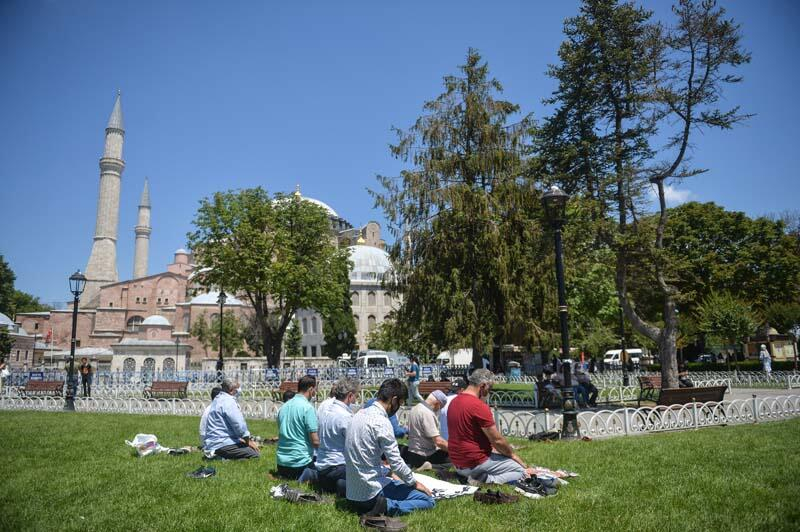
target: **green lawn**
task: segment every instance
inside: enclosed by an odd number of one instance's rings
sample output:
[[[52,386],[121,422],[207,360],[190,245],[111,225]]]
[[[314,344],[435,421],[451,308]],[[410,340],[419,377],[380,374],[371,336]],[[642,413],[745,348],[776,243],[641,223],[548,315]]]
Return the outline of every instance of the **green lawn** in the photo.
[[[357,517],[333,504],[309,507],[269,499],[267,471],[274,468],[274,448],[268,448],[259,460],[247,462],[214,462],[219,475],[202,481],[184,477],[203,463],[199,455],[134,457],[124,442],[139,432],[155,433],[164,446],[195,445],[198,419],[185,417],[21,412],[0,412],[0,530],[247,530],[358,530]],[[563,488],[556,497],[535,501],[525,499],[513,506],[490,507],[479,505],[469,498],[441,501],[434,510],[405,517],[411,530],[505,530],[519,532],[538,530],[798,530],[800,519],[800,459],[795,449],[800,438],[800,420],[783,422],[587,442],[527,443],[520,453],[532,464],[572,469],[583,475]],[[277,434],[274,422],[253,420],[250,430],[265,437]]]

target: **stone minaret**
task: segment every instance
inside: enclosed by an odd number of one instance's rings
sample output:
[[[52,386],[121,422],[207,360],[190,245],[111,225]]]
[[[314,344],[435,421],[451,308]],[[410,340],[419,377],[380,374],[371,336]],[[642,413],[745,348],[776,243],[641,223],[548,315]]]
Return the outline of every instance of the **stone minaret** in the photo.
[[[125,167],[122,157],[124,134],[123,116],[121,106],[121,95],[119,91],[105,131],[105,143],[103,155],[99,162],[100,170],[99,190],[95,232],[91,254],[85,272],[87,282],[80,301],[80,308],[96,308],[101,305],[99,298],[99,287],[118,281],[118,274],[116,260],[116,244],[118,233],[119,203],[122,173]]]
[[[139,204],[138,211],[138,220],[135,229],[135,246],[134,255],[133,278],[136,279],[147,276],[149,251],[149,243],[151,231],[150,222],[151,211],[148,180],[145,177],[144,187]]]

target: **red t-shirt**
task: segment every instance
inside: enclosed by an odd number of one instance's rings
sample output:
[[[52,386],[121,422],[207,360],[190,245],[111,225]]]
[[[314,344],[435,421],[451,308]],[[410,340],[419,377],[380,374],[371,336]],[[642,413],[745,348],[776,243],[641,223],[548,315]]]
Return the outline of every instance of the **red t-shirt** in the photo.
[[[491,454],[492,445],[482,429],[496,424],[491,411],[487,404],[473,395],[462,393],[452,399],[447,411],[448,439],[448,451],[451,462],[457,467],[463,469],[472,468],[484,462]]]

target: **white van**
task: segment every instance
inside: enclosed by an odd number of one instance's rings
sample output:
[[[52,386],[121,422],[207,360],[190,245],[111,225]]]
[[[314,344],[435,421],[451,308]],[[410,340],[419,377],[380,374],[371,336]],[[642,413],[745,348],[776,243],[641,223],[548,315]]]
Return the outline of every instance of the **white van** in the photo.
[[[385,367],[391,365],[389,354],[384,352],[369,352],[371,353],[358,357],[356,360],[355,366],[361,368]]]
[[[611,368],[621,368],[622,366],[620,357],[621,353],[621,349],[612,349],[614,350],[609,350],[605,353],[603,361],[606,367]],[[643,355],[643,350],[639,348],[631,348],[626,349],[627,355],[635,366],[639,366]]]

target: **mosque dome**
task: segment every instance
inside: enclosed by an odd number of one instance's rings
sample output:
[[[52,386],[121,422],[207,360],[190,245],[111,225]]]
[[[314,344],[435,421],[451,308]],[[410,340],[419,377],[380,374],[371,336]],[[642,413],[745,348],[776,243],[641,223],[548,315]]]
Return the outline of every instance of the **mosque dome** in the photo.
[[[0,326],[8,328],[13,329],[16,325],[9,317],[2,313],[0,313]]]
[[[326,210],[327,214],[331,217],[338,217],[338,215],[330,206],[323,202],[319,200],[312,198],[306,197],[302,197],[303,200],[312,203],[321,207]]]
[[[144,319],[141,325],[145,326],[149,325],[168,326],[170,325],[169,321],[165,317],[158,315],[151,315]]]
[[[219,297],[219,290],[197,295],[191,300],[190,304],[195,305],[219,305],[218,299]],[[238,299],[229,294],[226,294],[225,306],[243,306],[243,303]]]
[[[183,248],[179,248],[173,253],[176,254],[184,254],[184,255],[188,254],[188,252],[187,250]]]
[[[378,281],[382,279],[386,273],[392,270],[392,265],[389,259],[389,255],[386,251],[372,246],[360,245],[355,245],[348,248],[350,255],[350,259],[353,263],[353,267],[349,274],[352,281]]]

